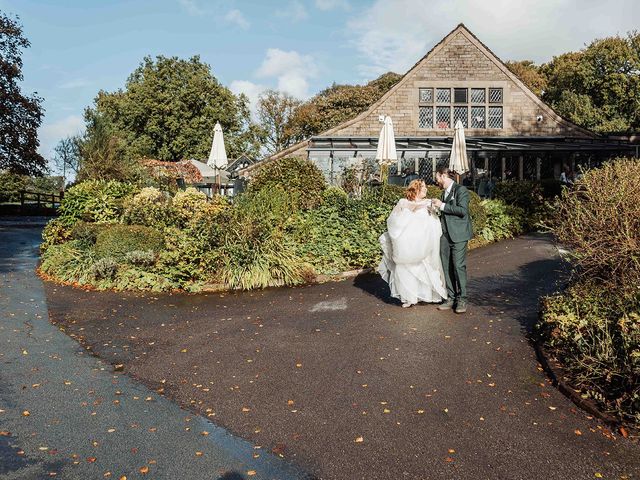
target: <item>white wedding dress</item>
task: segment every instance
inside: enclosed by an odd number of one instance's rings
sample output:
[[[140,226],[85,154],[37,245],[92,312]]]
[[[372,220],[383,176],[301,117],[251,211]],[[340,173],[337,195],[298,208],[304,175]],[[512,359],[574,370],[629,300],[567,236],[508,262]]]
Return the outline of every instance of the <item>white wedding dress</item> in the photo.
[[[393,209],[387,220],[388,231],[384,232],[379,239],[383,254],[378,270],[383,279],[389,284],[392,297],[400,299],[403,303],[414,304],[420,301],[427,302],[439,302],[447,297],[444,275],[440,257],[440,240],[442,229],[438,216],[427,207],[427,202],[413,202],[402,198]]]

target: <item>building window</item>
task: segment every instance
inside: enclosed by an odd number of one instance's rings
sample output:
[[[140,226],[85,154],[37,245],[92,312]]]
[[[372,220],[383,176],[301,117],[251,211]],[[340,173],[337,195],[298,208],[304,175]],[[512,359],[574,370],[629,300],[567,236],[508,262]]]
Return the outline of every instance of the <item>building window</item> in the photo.
[[[436,89],[436,102],[439,104],[450,104],[451,102],[451,91],[449,88],[443,89],[445,88],[440,88]]]
[[[468,128],[468,106],[454,106],[454,114],[453,123],[454,129],[458,120],[460,120],[465,128]]]
[[[489,88],[489,103],[502,103],[503,99],[503,89],[501,88]]]
[[[472,88],[471,91],[471,103],[474,104],[484,104],[485,102],[485,96],[486,90],[483,88]]]
[[[455,88],[454,91],[454,103],[459,104],[464,104],[468,103],[467,96],[467,92],[468,92],[467,88]]]
[[[433,103],[433,89],[431,88],[420,88],[419,91],[419,100],[422,104],[422,102],[427,103]]]
[[[433,107],[429,106],[419,106],[419,128],[433,128]]]
[[[485,120],[486,110],[484,106],[482,107],[473,106],[471,109],[471,128],[485,128],[486,125]]]
[[[441,129],[446,129],[450,128],[450,123],[451,107],[446,107],[438,106],[436,110],[436,128]]]
[[[488,108],[488,128],[495,129],[499,129],[503,128],[503,107],[497,107],[493,106]]]
[[[482,88],[463,88],[459,87],[449,88],[428,87],[419,89],[418,128],[423,129],[451,129],[460,120],[465,128],[480,129],[500,129],[504,128],[503,88],[496,87]]]

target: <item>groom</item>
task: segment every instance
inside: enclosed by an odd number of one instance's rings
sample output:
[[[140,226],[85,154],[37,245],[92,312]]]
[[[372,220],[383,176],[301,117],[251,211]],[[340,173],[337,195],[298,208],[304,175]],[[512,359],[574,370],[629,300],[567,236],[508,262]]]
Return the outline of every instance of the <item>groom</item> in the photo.
[[[443,268],[448,295],[448,299],[438,306],[438,310],[448,310],[454,308],[456,313],[464,313],[467,309],[467,281],[466,262],[467,244],[473,235],[472,226],[469,211],[469,193],[466,187],[458,184],[451,178],[449,168],[441,166],[436,169],[436,182],[444,191],[441,199],[434,199],[433,204],[441,210],[442,235],[440,245],[440,255]]]

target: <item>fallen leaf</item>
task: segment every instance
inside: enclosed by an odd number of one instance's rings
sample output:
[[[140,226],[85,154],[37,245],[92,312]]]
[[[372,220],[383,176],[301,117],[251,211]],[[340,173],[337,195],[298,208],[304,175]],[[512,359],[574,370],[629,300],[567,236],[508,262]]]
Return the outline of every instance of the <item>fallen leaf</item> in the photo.
[[[362,436],[358,437],[353,441],[356,443],[362,443],[364,440]]]
[[[7,431],[0,431],[0,436],[11,436],[11,432]]]
[[[582,434],[582,432],[578,429],[577,428],[574,432],[576,435],[581,436]]]
[[[253,476],[256,475],[256,471],[254,470],[249,470],[248,472],[247,470],[247,475],[249,476]]]
[[[600,473],[597,472],[593,475],[597,478],[603,478],[603,475]]]
[[[628,438],[628,431],[624,428],[626,427],[620,427],[619,430],[620,434],[625,438]]]
[[[424,414],[425,412],[425,411],[421,409],[416,411],[418,412],[416,413],[420,414]]]
[[[22,413],[22,416],[26,417],[30,416],[30,412],[28,410],[24,410]]]
[[[548,408],[553,411],[555,411],[557,408],[558,407],[550,406]]]
[[[203,453],[199,451],[196,451],[195,454],[198,458],[199,457],[203,455]]]
[[[144,466],[139,468],[139,472],[142,474],[147,474],[149,472],[149,468],[148,466]]]
[[[249,412],[250,410],[250,409],[246,407],[242,407],[242,412]]]
[[[453,454],[455,453],[455,450],[453,449],[448,449],[448,453]]]
[[[93,463],[97,461],[96,457],[88,457],[87,460],[88,463]]]

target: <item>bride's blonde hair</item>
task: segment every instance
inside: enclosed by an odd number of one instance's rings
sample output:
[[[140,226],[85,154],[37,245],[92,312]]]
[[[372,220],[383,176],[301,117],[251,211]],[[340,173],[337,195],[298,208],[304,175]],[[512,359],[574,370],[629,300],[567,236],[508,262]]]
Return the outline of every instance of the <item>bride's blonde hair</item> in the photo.
[[[423,186],[426,186],[426,183],[420,179],[415,180],[411,181],[405,191],[405,195],[408,200],[413,201],[421,190]]]

